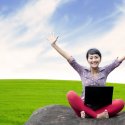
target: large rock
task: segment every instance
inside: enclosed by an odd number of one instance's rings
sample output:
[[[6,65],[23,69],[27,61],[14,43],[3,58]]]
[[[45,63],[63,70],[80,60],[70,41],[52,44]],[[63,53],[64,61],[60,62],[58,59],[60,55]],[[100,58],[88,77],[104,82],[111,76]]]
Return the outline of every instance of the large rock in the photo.
[[[108,119],[99,119],[87,118],[83,119],[76,116],[72,109],[68,107],[59,105],[49,105],[51,106],[47,106],[37,110],[33,113],[25,125],[125,125],[125,112],[123,112],[116,116]]]

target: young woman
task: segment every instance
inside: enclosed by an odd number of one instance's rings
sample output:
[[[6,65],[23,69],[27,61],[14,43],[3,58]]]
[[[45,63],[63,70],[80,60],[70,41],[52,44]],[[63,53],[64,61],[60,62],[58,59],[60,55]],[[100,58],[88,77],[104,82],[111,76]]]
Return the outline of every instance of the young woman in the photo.
[[[83,89],[82,96],[80,97],[73,91],[69,91],[67,94],[67,98],[73,110],[75,111],[76,115],[82,118],[85,118],[86,116],[90,116],[94,118],[107,118],[111,117],[115,115],[119,112],[124,108],[124,101],[120,99],[116,99],[111,102],[113,103],[109,105],[101,108],[97,110],[94,110],[88,106],[84,104],[84,90],[85,86],[91,85],[98,86],[105,86],[106,81],[107,77],[111,71],[112,71],[117,67],[125,60],[125,55],[124,57],[115,59],[111,64],[101,68],[99,65],[101,61],[101,54],[99,50],[95,48],[89,49],[86,55],[86,58],[90,66],[90,68],[89,69],[77,63],[77,62],[71,55],[67,53],[58,46],[57,43],[58,37],[55,37],[53,33],[52,35],[49,36],[48,39],[51,43],[52,47],[68,61],[71,66],[77,71],[80,76],[82,81]]]

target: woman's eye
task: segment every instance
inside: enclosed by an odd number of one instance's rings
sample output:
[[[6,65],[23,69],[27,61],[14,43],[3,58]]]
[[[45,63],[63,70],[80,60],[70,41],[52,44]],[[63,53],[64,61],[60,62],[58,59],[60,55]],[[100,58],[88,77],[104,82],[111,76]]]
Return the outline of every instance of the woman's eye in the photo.
[[[94,57],[97,59],[98,59],[98,57]]]

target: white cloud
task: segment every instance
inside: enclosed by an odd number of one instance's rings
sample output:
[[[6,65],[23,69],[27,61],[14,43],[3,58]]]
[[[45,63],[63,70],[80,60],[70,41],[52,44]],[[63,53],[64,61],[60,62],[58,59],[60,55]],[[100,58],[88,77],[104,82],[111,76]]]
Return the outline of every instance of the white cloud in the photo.
[[[46,48],[45,39],[45,35],[52,30],[52,27],[48,25],[48,20],[51,16],[55,10],[59,3],[59,0],[52,0],[54,1],[48,0],[39,0],[36,2],[34,1],[28,4],[23,8],[22,8],[16,12],[12,14],[14,15],[5,16],[5,17],[1,15],[0,22],[0,29],[2,29],[0,32],[0,55],[1,59],[0,64],[0,78],[21,77],[25,77],[25,69],[27,65],[31,65],[35,63],[37,64],[37,59],[40,53],[42,53]],[[22,69],[23,69],[23,73],[21,73]]]

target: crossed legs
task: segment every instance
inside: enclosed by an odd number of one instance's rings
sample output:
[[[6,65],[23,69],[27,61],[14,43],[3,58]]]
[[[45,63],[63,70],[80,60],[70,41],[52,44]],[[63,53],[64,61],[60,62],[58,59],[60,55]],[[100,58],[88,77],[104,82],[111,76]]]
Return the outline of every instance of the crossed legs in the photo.
[[[72,108],[75,112],[77,116],[81,117],[81,112],[84,117],[84,113],[94,118],[100,118],[98,117],[102,118],[101,117],[103,118],[103,116],[107,117],[107,112],[109,116],[110,117],[115,115],[123,109],[124,105],[124,101],[120,99],[113,100],[112,104],[109,105],[101,108],[97,110],[96,111],[85,105],[83,100],[73,91],[69,91],[67,94],[67,98],[69,102],[69,104],[70,104]]]

